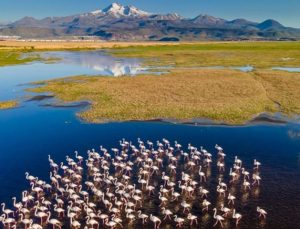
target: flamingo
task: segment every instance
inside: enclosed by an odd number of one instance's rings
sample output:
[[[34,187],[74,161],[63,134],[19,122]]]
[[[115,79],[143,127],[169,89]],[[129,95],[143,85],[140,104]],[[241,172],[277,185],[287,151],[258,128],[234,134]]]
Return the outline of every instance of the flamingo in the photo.
[[[135,215],[130,213],[127,213],[126,215],[126,219],[127,217],[130,221],[131,224],[135,219]]]
[[[235,219],[236,219],[236,226],[237,226],[242,217],[242,216],[240,213],[236,213],[236,211],[237,210],[233,209],[232,218]]]
[[[81,227],[81,223],[80,225],[79,221],[74,220],[73,217],[70,217],[70,224],[72,228],[78,229]]]
[[[181,227],[183,225],[184,221],[184,219],[179,217],[176,215],[174,215],[174,220],[176,223],[176,227]]]
[[[94,219],[89,216],[87,216],[86,219],[87,219],[86,223],[87,225],[91,225],[92,227],[93,229],[95,224],[97,228],[98,229],[99,229],[99,223]],[[107,218],[106,220],[108,220]]]
[[[54,219],[50,219],[51,215],[51,213],[49,210],[48,214],[47,223],[52,225],[52,229],[55,229],[57,227],[60,229],[61,229],[62,226],[60,225],[62,224],[59,220],[52,218]]]
[[[181,204],[181,205],[184,209],[183,208],[183,213],[186,211],[190,212],[189,211],[189,210],[191,207],[192,206],[185,201],[184,200]]]
[[[222,162],[218,161],[217,164],[217,166],[220,172],[223,171],[224,173],[225,168],[225,164]]]
[[[224,218],[222,216],[218,215],[217,214],[217,209],[215,208],[212,210],[214,211],[214,215],[213,216],[215,220],[216,218],[216,221],[214,225],[212,226],[215,227],[219,222],[220,224],[223,229],[223,225],[222,221],[224,221]]]
[[[179,196],[180,198],[180,193],[176,192],[174,192],[174,188],[171,188],[171,194],[173,198],[172,201],[178,200]]]
[[[215,148],[220,152],[224,151],[223,150],[223,148],[221,147],[217,144],[216,143]]]
[[[237,173],[232,171],[232,168],[230,168],[230,170],[229,174],[232,178],[231,182],[235,181],[238,175]]]
[[[224,206],[223,202],[221,205],[221,210],[224,214],[223,215],[224,217],[228,215],[228,214],[231,210],[229,208],[225,207]]]
[[[36,179],[36,177],[35,177],[31,175],[30,176],[28,172],[25,172],[26,179],[30,182],[34,182]]]
[[[169,218],[171,221],[171,215],[173,214],[170,210],[165,208],[164,206],[162,209],[162,214],[166,216],[162,219],[165,220],[167,218]]]
[[[40,211],[38,213],[38,207],[36,207],[34,215],[39,218],[40,218],[40,222],[41,226],[43,223],[43,219],[47,217],[49,217],[47,216],[49,215],[44,212]]]
[[[255,159],[254,160],[254,167],[255,169],[259,169],[259,166],[261,166],[261,163]]]
[[[249,172],[244,169],[246,168],[242,168],[242,173],[244,176],[244,178],[248,178],[249,180]]]
[[[158,217],[151,214],[150,216],[150,220],[154,223],[154,229],[158,229],[161,223],[161,221]]]
[[[30,223],[30,224],[29,228],[32,229],[43,229],[43,227],[39,224],[35,224],[37,223],[33,224],[33,220],[31,218]]]
[[[226,191],[227,189],[227,184],[223,182],[222,183],[222,178],[219,178],[218,181],[219,181],[219,185],[220,187],[225,189]]]
[[[142,213],[140,209],[138,212],[138,218],[142,219],[142,223],[145,224],[147,222],[148,216],[149,215],[143,214]]]
[[[21,224],[24,224],[24,229],[27,229],[28,227],[29,225],[30,227],[31,221],[30,219],[24,219],[24,217],[22,213],[21,215],[21,219],[19,220],[23,223]]]
[[[202,211],[206,210],[207,212],[208,210],[209,205],[211,205],[211,203],[205,199],[204,199],[202,203],[203,206]]]
[[[226,195],[225,190],[226,189],[220,188],[222,187],[218,185],[217,187],[217,191],[219,194],[220,195],[224,195],[225,196]]]
[[[4,226],[8,225],[8,227],[9,229],[13,226],[12,225],[16,223],[15,219],[14,218],[10,218],[6,215],[4,213],[0,218]]]
[[[242,166],[242,160],[238,159],[237,155],[236,157],[235,155],[235,159],[234,163],[240,167]]]
[[[165,202],[169,201],[168,200],[166,197],[162,196],[162,194],[160,191],[159,193],[159,198],[161,201],[160,207],[161,206],[165,204]]]
[[[196,226],[197,224],[198,226],[198,221],[197,216],[193,215],[190,213],[189,213],[187,217],[188,220],[190,220],[190,226],[192,226],[195,221]]]
[[[5,203],[1,203],[2,208],[2,212],[8,217],[11,213],[14,217],[15,216],[14,211],[13,211],[10,209],[5,209],[5,205],[6,207]]]
[[[24,206],[23,205],[21,202],[16,203],[16,197],[14,197],[12,198],[13,202],[13,206],[17,209],[17,213],[19,210],[20,209]]]
[[[228,195],[228,204],[230,204],[230,203],[234,204],[234,200],[237,198],[230,193]]]
[[[245,190],[249,189],[250,190],[251,189],[250,185],[250,181],[249,183],[244,177],[243,185]]]
[[[206,177],[205,173],[200,170],[202,170],[202,166],[200,166],[199,169],[198,174],[199,172],[200,180],[202,183],[202,178],[206,183]]]
[[[201,194],[202,199],[204,195],[207,199],[207,194],[210,192],[206,189],[204,189],[201,185],[199,189],[199,190]]]
[[[257,212],[259,213],[259,217],[263,216],[261,217],[266,218],[267,212],[263,209],[259,207],[257,207]]]
[[[109,228],[113,228],[117,226],[117,223],[116,222],[112,220],[110,221],[107,219],[105,219],[105,225],[109,227]],[[97,227],[98,229],[98,226]]]
[[[252,185],[256,184],[259,185],[260,183],[261,177],[259,175],[255,174],[252,175],[253,181]]]

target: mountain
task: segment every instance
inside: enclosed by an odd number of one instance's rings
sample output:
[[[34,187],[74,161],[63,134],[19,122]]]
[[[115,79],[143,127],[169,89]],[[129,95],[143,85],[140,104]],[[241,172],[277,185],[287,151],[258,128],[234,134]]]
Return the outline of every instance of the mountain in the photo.
[[[124,17],[144,17],[150,15],[150,13],[143,11],[133,6],[124,6],[118,3],[112,3],[112,4],[102,10],[100,10],[92,11],[91,14],[96,15],[110,15],[117,18]]]
[[[262,30],[271,29],[283,29],[284,27],[283,25],[276,21],[271,19],[269,19],[261,23],[259,23],[256,27]]]
[[[221,26],[225,24],[226,22],[226,20],[219,18],[214,17],[209,15],[200,15],[195,18],[191,20],[192,22],[200,25],[213,26]]]
[[[152,40],[171,41],[188,40],[192,41],[201,40],[239,40],[243,39],[280,40],[291,40],[300,39],[300,29],[286,27],[274,20],[270,19],[260,23],[252,22],[242,18],[229,21],[224,19],[204,14],[201,14],[193,19],[183,17],[176,13],[160,14],[150,13],[139,9],[134,6],[125,6],[118,3],[113,3],[107,7],[86,13],[60,17],[48,17],[41,19],[36,19],[32,17],[25,17],[17,21],[0,26],[0,36],[20,36],[26,39],[72,39],[76,38],[85,39],[118,40]]]

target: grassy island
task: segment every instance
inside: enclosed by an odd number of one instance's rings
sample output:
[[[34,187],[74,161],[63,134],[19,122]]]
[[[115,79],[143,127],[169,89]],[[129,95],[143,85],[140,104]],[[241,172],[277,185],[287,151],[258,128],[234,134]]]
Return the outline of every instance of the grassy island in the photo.
[[[0,101],[0,110],[8,109],[13,108],[17,106],[18,106],[18,102],[17,101],[13,101],[14,100],[10,101]]]
[[[0,49],[0,66],[14,65],[27,63],[38,60],[42,60],[41,59],[37,54],[25,56],[26,57],[22,56],[27,53],[28,55],[30,51],[26,50],[20,50],[10,49],[12,50],[6,49]]]
[[[54,80],[46,82],[46,84],[30,90],[36,92],[51,92],[65,102],[88,100],[92,102],[91,108],[79,114],[80,117],[89,122],[104,122],[110,120],[116,120],[120,121],[131,120],[172,119],[186,120],[197,118],[208,118],[234,124],[240,124],[250,119],[261,112],[273,112],[280,111],[287,114],[300,113],[300,74],[294,74],[282,72],[265,71],[252,73],[244,73],[232,70],[193,70],[187,71],[173,70],[170,74],[158,76],[145,75],[136,77],[122,77],[118,78],[104,77],[89,77],[81,76]]]

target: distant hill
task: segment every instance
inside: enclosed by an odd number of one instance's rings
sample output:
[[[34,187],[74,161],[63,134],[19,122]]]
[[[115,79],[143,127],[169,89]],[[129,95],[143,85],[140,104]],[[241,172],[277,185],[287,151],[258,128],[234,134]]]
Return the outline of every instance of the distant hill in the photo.
[[[198,40],[238,40],[251,39],[274,40],[296,40],[300,39],[300,29],[286,27],[274,20],[270,19],[260,23],[252,22],[241,18],[230,21],[208,15],[200,15],[194,18],[184,18],[176,13],[162,14],[156,14],[147,12],[139,9],[133,6],[124,6],[118,3],[114,3],[103,9],[81,14],[62,17],[48,17],[40,20],[32,17],[25,17],[17,21],[0,26],[0,36],[20,36],[23,38],[66,38],[75,36],[84,37],[92,36],[105,40],[159,40],[163,41]]]

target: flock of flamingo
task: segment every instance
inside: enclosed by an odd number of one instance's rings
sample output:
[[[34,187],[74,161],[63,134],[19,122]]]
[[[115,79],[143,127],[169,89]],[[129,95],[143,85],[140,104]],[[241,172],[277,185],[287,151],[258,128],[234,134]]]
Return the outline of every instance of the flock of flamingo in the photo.
[[[5,203],[2,203],[2,213],[0,220],[4,228],[22,228],[26,229],[59,228],[128,228],[151,227],[155,229],[169,225],[179,227],[197,227],[199,220],[208,215],[214,220],[213,226],[226,227],[236,227],[244,216],[236,211],[238,200],[234,192],[234,187],[239,185],[243,188],[243,192],[248,192],[259,185],[261,180],[259,173],[261,163],[255,159],[251,173],[244,168],[242,160],[235,156],[233,166],[226,172],[225,159],[226,155],[220,146],[215,145],[216,153],[215,157],[218,174],[217,178],[211,178],[211,167],[213,163],[213,155],[202,147],[199,149],[189,144],[187,150],[183,151],[181,145],[175,141],[173,148],[167,138],[155,143],[138,139],[138,147],[124,139],[120,141],[120,147],[108,150],[100,146],[100,151],[91,150],[87,152],[88,156],[86,160],[75,151],[74,159],[66,155],[66,163],[56,164],[49,154],[50,172],[50,184],[26,173],[26,178],[30,185],[30,189],[23,191],[20,203],[14,196],[12,209],[6,208]],[[257,205],[257,220],[266,218],[267,212]],[[217,203],[213,207],[212,200],[212,193],[216,193]]]

